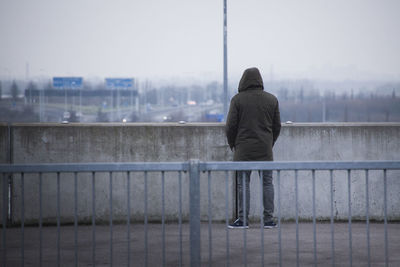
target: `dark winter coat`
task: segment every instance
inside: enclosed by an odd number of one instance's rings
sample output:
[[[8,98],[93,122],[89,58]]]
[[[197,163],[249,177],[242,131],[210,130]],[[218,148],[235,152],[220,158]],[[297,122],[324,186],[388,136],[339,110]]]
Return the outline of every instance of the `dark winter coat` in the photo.
[[[239,84],[238,93],[232,98],[226,124],[226,134],[229,146],[234,150],[234,161],[273,161],[273,156],[272,148],[279,135],[281,127],[278,99],[273,95],[264,91],[262,78],[257,68],[251,68],[245,70]]]

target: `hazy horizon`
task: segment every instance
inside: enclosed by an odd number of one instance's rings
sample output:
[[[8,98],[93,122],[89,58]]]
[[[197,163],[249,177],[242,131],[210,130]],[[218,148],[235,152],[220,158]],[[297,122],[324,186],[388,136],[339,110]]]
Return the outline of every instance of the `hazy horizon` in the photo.
[[[0,34],[2,41],[0,52],[0,79],[23,79],[35,77],[70,76],[82,76],[86,78],[125,77],[158,80],[222,80],[223,38],[223,0],[188,1],[178,0],[163,1],[159,0],[139,1],[105,1],[83,0],[62,1],[40,0],[36,1],[20,0],[0,0]],[[400,24],[400,2],[395,0],[378,1],[374,0],[339,1],[329,2],[313,0],[300,1],[270,1],[252,0],[244,2],[228,0],[228,78],[232,81],[238,79],[245,68],[255,66],[261,69],[264,80],[283,79],[306,79],[335,81],[346,80],[400,80],[400,38],[398,31]]]

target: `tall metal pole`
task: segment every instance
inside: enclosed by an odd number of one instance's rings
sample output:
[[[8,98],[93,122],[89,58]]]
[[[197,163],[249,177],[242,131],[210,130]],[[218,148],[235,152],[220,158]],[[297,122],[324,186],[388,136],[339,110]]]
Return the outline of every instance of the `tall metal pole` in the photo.
[[[40,89],[42,90],[38,90],[39,94],[39,122],[43,122],[44,121],[43,116],[43,107],[44,89]]]
[[[110,90],[111,92],[111,102],[110,109],[111,107],[110,112],[110,122],[114,122],[114,91],[115,89],[113,85]]]
[[[117,121],[120,121],[121,119],[120,103],[120,90],[118,86],[117,91]]]
[[[223,0],[224,4],[223,13],[224,11],[224,24],[223,31],[224,45],[223,43],[224,49],[224,59],[223,80],[223,86],[224,92],[223,94],[224,120],[226,120],[226,118],[228,110],[228,103],[227,84],[227,0]]]
[[[64,99],[64,112],[67,112],[67,89],[65,85],[66,84],[63,84],[64,92],[65,92]]]
[[[82,87],[80,87],[79,103],[79,115],[80,113],[79,120],[80,122],[84,122],[82,120],[83,115],[82,117]]]

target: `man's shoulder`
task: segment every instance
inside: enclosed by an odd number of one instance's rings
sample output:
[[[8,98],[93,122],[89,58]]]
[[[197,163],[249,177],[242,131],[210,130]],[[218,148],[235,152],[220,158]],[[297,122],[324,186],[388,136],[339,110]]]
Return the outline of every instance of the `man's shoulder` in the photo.
[[[270,101],[274,102],[278,102],[278,100],[276,96],[268,92],[264,91],[262,93],[265,98],[266,98]]]
[[[238,101],[238,98],[239,100],[242,95],[239,93],[238,93],[236,94],[232,97],[231,101],[234,102]]]
[[[278,102],[278,100],[276,96],[270,93],[263,90],[253,90],[251,91],[239,92],[232,97],[231,101],[234,102],[240,101],[240,99],[245,99],[248,98],[244,95],[253,95],[259,97],[261,97],[269,101],[270,102]]]
[[[271,93],[267,92],[268,91],[263,91],[263,95],[264,94],[272,98],[276,99],[276,96]]]

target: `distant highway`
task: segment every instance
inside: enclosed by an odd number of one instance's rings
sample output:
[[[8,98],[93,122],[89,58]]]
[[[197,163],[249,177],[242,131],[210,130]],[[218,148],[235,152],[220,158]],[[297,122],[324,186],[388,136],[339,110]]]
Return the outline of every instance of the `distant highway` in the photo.
[[[174,107],[170,106],[162,108],[157,106],[148,111],[144,111],[144,107],[141,107],[140,113],[136,114],[138,117],[138,121],[157,122],[171,121],[177,113],[181,119],[187,122],[197,122],[202,121],[202,117],[205,112],[215,111],[216,112],[221,113],[222,109],[222,104],[214,104],[212,105],[187,105]],[[43,121],[48,122],[60,122],[64,120],[64,116],[65,108],[64,104],[52,104],[48,105],[44,104],[42,107],[43,115]],[[122,122],[125,118],[127,122],[131,122],[131,115],[136,110],[135,107],[123,107],[119,109],[108,110],[106,109],[101,112],[105,113],[109,121],[118,122]],[[80,118],[80,122],[96,122],[97,118],[97,112],[98,108],[94,106],[82,106],[82,115]],[[40,114],[40,107],[39,103],[33,103],[34,113]],[[75,112],[79,114],[79,107],[75,106]]]
[[[156,122],[164,122],[166,117],[168,121],[173,115],[180,112],[180,113],[184,114],[184,121],[189,122],[201,121],[203,113],[207,111],[218,110],[222,110],[222,104],[216,104],[212,105],[187,105],[179,107],[170,107],[147,112],[146,117],[151,119],[151,121]]]

